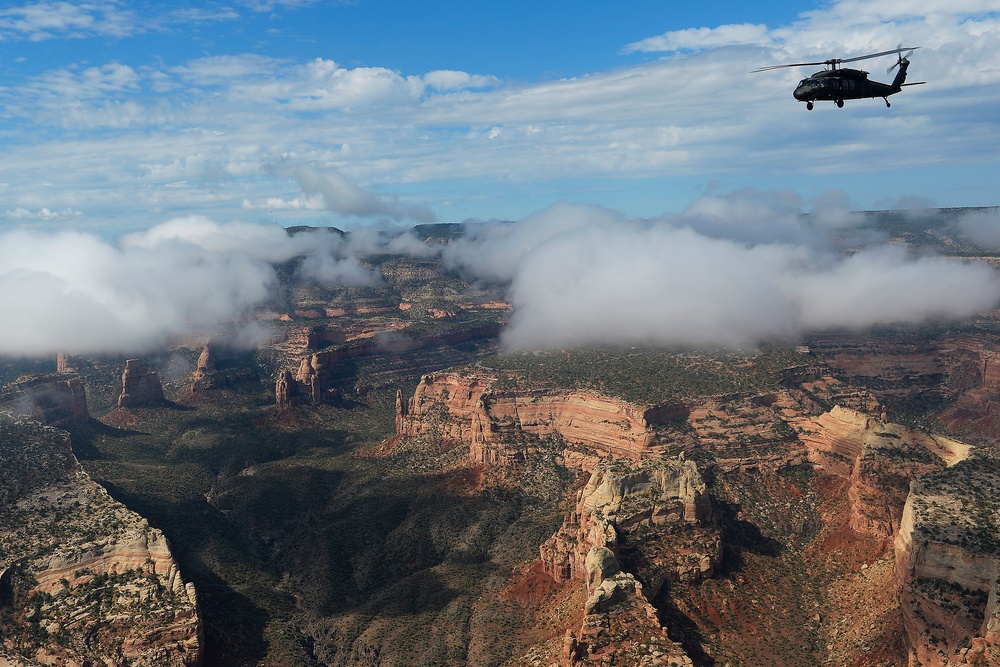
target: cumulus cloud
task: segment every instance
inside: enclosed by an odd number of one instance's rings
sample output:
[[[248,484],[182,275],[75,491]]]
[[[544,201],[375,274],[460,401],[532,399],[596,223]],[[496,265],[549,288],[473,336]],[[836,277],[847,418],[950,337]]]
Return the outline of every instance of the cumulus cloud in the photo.
[[[373,273],[347,254],[339,234],[319,232],[290,235],[280,226],[236,222],[219,223],[199,215],[171,221],[110,243],[92,235],[75,232],[42,233],[23,230],[0,233],[0,312],[6,314],[0,323],[0,354],[47,355],[60,351],[72,353],[139,352],[159,346],[168,336],[206,327],[219,327],[243,320],[255,306],[271,298],[277,280],[271,264],[304,255],[302,277],[328,284],[371,284]],[[253,329],[236,334],[241,341],[259,340],[262,332]]]
[[[957,223],[963,234],[971,241],[988,249],[1000,249],[1000,209],[986,209],[967,213],[960,218]]]
[[[700,27],[668,32],[626,45],[623,49],[623,53],[646,52],[669,52],[685,50],[701,50],[737,44],[751,44],[758,45],[767,44],[771,39],[766,25],[758,24],[730,24],[714,28]]]
[[[937,317],[958,318],[995,308],[1000,299],[1000,278],[990,267],[939,257],[916,257],[901,248],[877,245],[851,255],[833,252],[833,236],[824,250],[811,216],[793,215],[786,209],[750,211],[734,222],[726,201],[707,199],[679,218],[650,221],[626,220],[605,208],[560,204],[516,223],[483,227],[483,232],[445,251],[453,263],[488,279],[511,277],[510,298],[515,310],[503,340],[511,348],[549,347],[578,344],[634,344],[712,346],[749,346],[765,341],[792,341],[807,331],[827,327],[862,328],[882,323],[918,322]],[[736,221],[749,227],[734,235]]]
[[[320,171],[310,168],[301,168],[296,173],[300,186],[307,197],[321,197],[329,210],[342,215],[362,217],[381,216],[397,221],[409,219],[424,223],[433,222],[435,217],[432,211],[425,207],[404,204],[395,197],[378,195],[351,182],[342,174],[335,170]]]
[[[0,39],[12,39],[19,38],[38,41],[59,37],[79,37],[97,35],[120,37],[131,34],[135,28],[135,17],[133,12],[121,8],[121,3],[113,0],[104,2],[37,2],[0,10]]]

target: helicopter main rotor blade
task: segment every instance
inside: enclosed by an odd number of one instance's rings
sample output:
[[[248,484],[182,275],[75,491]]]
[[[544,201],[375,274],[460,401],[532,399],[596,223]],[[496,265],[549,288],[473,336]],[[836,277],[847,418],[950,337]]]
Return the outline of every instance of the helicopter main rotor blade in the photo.
[[[751,71],[753,73],[778,69],[803,66],[828,65],[839,63],[839,59],[830,59],[822,61],[808,62],[774,65],[762,67]]]
[[[896,49],[844,59],[838,58],[833,58],[820,61],[805,62],[766,66],[750,71],[753,73],[778,69],[785,68],[805,66],[826,65],[836,66],[841,64],[874,58],[892,54],[901,54],[903,50],[908,50],[907,56],[919,47],[904,47],[900,44]]]
[[[841,60],[840,62],[851,62],[874,58],[892,54],[898,54],[905,50],[913,51],[921,47],[904,47],[900,45],[895,49],[887,51],[860,56]]]

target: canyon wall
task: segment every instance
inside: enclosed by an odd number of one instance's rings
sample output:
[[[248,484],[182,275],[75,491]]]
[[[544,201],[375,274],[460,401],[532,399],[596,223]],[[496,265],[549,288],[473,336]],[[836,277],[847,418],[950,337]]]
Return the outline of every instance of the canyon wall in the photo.
[[[409,337],[402,333],[396,338],[389,340],[380,337],[375,333],[355,340],[347,344],[299,357],[297,369],[294,373],[287,369],[278,372],[276,379],[276,404],[279,409],[287,409],[298,403],[315,404],[322,403],[325,389],[331,385],[339,364],[346,360],[380,354],[401,354],[428,347],[456,345],[468,341],[499,336],[500,326],[496,324],[488,324],[467,329],[427,336]]]
[[[199,665],[201,661],[202,630],[194,587],[184,582],[162,533],[112,498],[82,470],[73,455],[67,433],[29,421],[0,417],[0,608],[5,620],[0,646],[0,664],[31,665],[75,665],[100,664],[112,667],[174,667]]]
[[[397,435],[411,437],[430,435],[469,444],[473,460],[485,463],[499,462],[509,456],[524,433],[539,437],[559,436],[569,443],[594,449],[606,455],[638,459],[650,454],[655,438],[647,420],[647,408],[583,391],[542,389],[518,391],[498,390],[497,377],[482,373],[465,374],[443,373],[423,377],[410,400],[404,403],[401,396],[397,402]]]
[[[1000,535],[997,530],[997,517],[1000,510],[1000,464],[995,458],[981,458],[975,455],[946,469],[923,476],[912,483],[903,514],[901,526],[895,541],[896,575],[911,666],[948,667],[969,664],[1000,665],[1000,605],[998,601],[998,578],[1000,574]]]
[[[0,410],[24,416],[42,423],[55,426],[66,426],[87,421],[90,417],[86,396],[85,388],[80,378],[74,375],[68,378],[63,374],[53,374],[33,377],[17,381],[5,387],[0,395]]]

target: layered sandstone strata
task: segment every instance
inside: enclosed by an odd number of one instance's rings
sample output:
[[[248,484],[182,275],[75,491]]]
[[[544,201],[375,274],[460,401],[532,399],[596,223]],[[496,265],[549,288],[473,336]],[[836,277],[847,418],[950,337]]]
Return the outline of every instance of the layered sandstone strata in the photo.
[[[184,582],[162,533],[117,502],[83,472],[72,453],[67,433],[31,422],[0,419],[0,606],[6,620],[0,643],[0,664],[33,665],[183,666],[200,664],[201,627],[193,585]]]
[[[542,389],[517,391],[504,390],[496,377],[483,373],[462,374],[443,373],[424,376],[409,402],[397,401],[397,436],[430,435],[469,444],[473,460],[485,463],[496,463],[506,458],[508,448],[517,445],[524,433],[539,437],[559,436],[568,443],[592,448],[607,455],[639,458],[650,453],[655,438],[647,414],[656,408],[637,406],[590,392]]]
[[[899,528],[911,480],[962,460],[968,456],[970,447],[953,439],[892,423],[851,409],[837,406],[817,417],[793,421],[807,450],[808,461],[828,474],[849,478],[851,482],[848,494],[851,510],[851,528],[882,540],[888,545]]]
[[[997,530],[997,518],[1000,506],[1000,463],[996,459],[974,456],[947,469],[923,477],[913,482],[904,508],[901,526],[895,541],[897,578],[910,664],[937,667],[971,664],[1000,665],[1000,604],[998,600],[998,578],[1000,574],[1000,534]]]

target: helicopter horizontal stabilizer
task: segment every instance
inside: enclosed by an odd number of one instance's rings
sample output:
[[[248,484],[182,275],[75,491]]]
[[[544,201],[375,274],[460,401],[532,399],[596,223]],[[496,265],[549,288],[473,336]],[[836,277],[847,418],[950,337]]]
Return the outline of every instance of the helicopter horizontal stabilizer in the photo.
[[[903,86],[907,86],[922,85],[928,83],[925,81],[922,81],[918,82],[913,82],[901,84]]]

